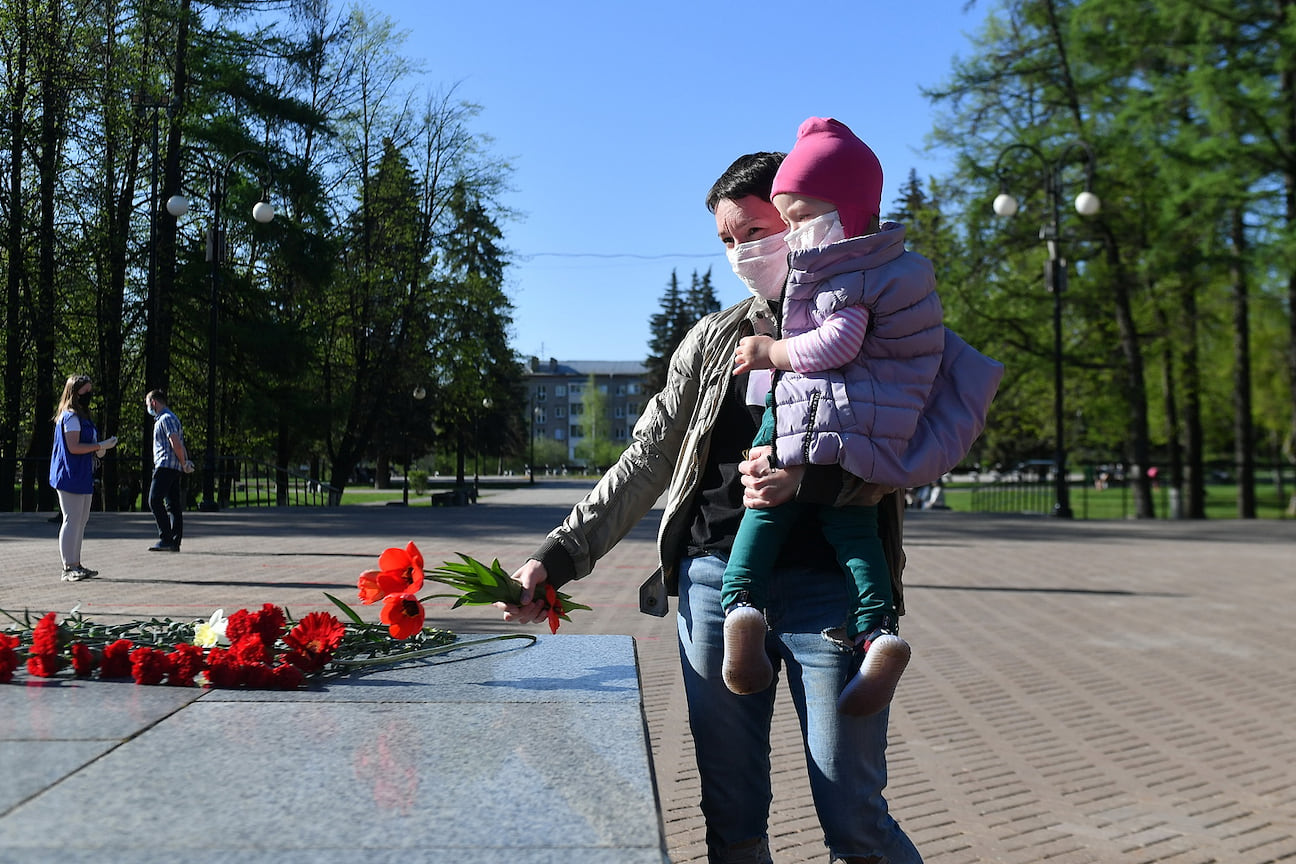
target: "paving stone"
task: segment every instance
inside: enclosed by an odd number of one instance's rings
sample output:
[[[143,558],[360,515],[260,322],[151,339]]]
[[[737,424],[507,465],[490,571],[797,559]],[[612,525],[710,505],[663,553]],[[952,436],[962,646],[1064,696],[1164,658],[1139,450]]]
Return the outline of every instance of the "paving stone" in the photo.
[[[1296,658],[1290,623],[1296,612],[1296,521],[1093,521],[925,512],[908,517],[905,634],[915,650],[891,711],[889,804],[930,864],[1013,864],[1046,860],[1068,864],[1270,864],[1296,858]],[[91,514],[86,560],[105,576],[82,583],[58,583],[56,529],[43,514],[0,515],[0,607],[65,612],[78,604],[89,617],[207,617],[213,609],[281,603],[297,615],[331,608],[322,591],[353,601],[355,578],[384,547],[416,540],[430,563],[452,559],[457,551],[519,565],[590,484],[550,481],[529,490],[485,492],[479,507],[426,509],[345,507],[332,511],[187,513],[185,551],[175,556],[146,552],[154,532],[147,514]],[[676,864],[706,859],[673,621],[638,614],[637,587],[653,568],[656,519],[650,514],[590,575],[567,590],[596,611],[575,613],[560,633],[633,636],[669,854]],[[780,693],[774,721],[772,844],[778,864],[825,861],[824,847],[807,809],[808,791],[795,714]],[[465,633],[518,632],[489,609],[437,609],[430,623]],[[601,860],[585,849],[563,856],[563,863]],[[475,862],[467,849],[426,859]],[[596,708],[618,709],[615,690]],[[320,848],[310,858],[328,863],[332,851]],[[328,702],[295,702],[300,711]]]

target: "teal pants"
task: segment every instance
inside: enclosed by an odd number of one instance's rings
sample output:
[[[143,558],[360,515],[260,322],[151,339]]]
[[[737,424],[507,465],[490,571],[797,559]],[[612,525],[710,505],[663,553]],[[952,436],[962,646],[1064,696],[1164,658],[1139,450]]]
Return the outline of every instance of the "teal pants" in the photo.
[[[825,537],[834,550],[841,567],[854,580],[857,598],[853,617],[846,623],[849,637],[870,633],[888,617],[894,622],[894,602],[891,579],[878,531],[878,508],[873,506],[830,507],[792,501],[772,508],[746,509],[740,524],[723,578],[721,601],[725,610],[737,601],[741,592],[746,591],[750,605],[765,609],[767,583],[780,551],[801,514],[809,507],[816,511]]]

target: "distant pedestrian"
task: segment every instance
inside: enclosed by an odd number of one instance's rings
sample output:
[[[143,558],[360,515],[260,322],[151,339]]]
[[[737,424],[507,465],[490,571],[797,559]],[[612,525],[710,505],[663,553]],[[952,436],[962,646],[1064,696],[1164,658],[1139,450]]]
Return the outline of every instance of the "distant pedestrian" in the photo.
[[[62,518],[59,539],[63,581],[75,582],[98,575],[98,571],[83,567],[81,560],[81,548],[93,498],[95,457],[100,457],[117,443],[116,437],[100,440],[90,410],[94,388],[91,377],[76,374],[68,378],[54,418],[56,425],[50,464],[49,483],[57,492]]]
[[[158,524],[159,540],[148,550],[179,552],[183,536],[183,499],[181,475],[194,472],[194,466],[185,446],[180,420],[168,407],[165,391],[156,388],[146,395],[146,409],[155,420],[153,434],[154,473],[149,493],[149,506]]]

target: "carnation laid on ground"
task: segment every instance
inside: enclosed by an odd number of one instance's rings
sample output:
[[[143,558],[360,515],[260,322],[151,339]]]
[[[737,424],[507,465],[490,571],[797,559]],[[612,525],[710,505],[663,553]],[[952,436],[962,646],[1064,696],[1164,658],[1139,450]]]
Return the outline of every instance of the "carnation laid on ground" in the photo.
[[[366,606],[383,600],[379,623],[366,622],[354,609],[330,594],[323,595],[345,615],[345,621],[328,612],[312,612],[295,622],[286,609],[267,602],[258,610],[239,609],[226,618],[221,608],[204,621],[182,622],[155,619],[106,625],[88,620],[75,610],[60,621],[55,611],[36,618],[0,610],[17,627],[0,633],[0,683],[11,682],[19,668],[36,677],[53,677],[69,669],[78,677],[131,678],[140,685],[199,686],[223,688],[296,689],[312,678],[433,656],[469,644],[519,638],[536,641],[530,634],[509,634],[460,643],[453,632],[425,627],[425,600],[440,596],[455,597],[454,606],[520,602],[521,586],[509,577],[497,560],[489,567],[467,556],[425,572],[423,556],[412,541],[405,546],[388,548],[380,554],[377,569],[363,571],[358,582],[359,598]],[[551,632],[555,632],[570,609],[587,609],[546,584],[542,595]],[[456,593],[419,598],[426,578],[451,587]]]

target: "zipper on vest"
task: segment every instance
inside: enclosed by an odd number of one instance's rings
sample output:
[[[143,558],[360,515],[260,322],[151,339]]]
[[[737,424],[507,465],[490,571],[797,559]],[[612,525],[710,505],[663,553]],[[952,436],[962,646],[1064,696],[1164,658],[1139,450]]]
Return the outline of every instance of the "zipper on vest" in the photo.
[[[810,464],[811,443],[814,432],[815,419],[817,415],[817,409],[821,396],[820,391],[816,389],[811,393],[805,421],[806,430],[803,438],[802,451],[802,462],[805,466]]]

